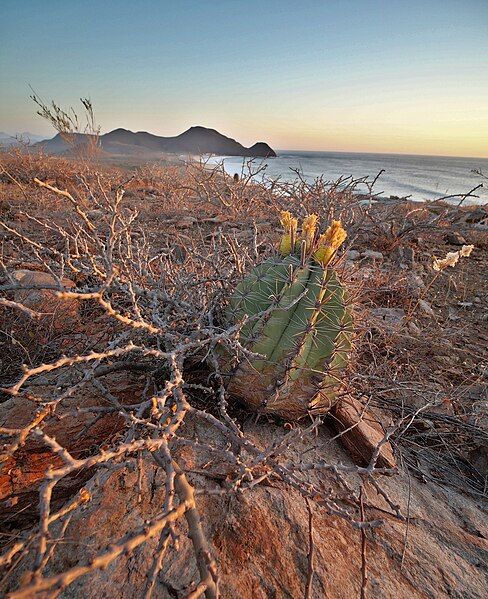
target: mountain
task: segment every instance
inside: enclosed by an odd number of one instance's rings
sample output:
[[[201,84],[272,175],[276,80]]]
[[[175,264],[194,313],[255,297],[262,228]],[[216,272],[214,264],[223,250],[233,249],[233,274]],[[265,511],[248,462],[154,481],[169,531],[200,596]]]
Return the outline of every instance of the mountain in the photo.
[[[110,154],[133,156],[149,153],[204,154],[213,154],[225,156],[264,157],[276,157],[276,154],[269,145],[263,142],[258,142],[248,149],[235,140],[225,136],[213,129],[196,126],[175,137],[163,137],[144,132],[134,132],[120,128],[100,136],[99,140],[101,149]],[[72,150],[73,144],[69,144],[59,133],[54,138],[35,144],[49,153],[57,154],[68,153]],[[88,142],[89,138],[83,134],[73,134],[74,145],[79,147]]]
[[[45,136],[42,136],[26,132],[11,135],[4,132],[0,132],[0,146],[9,146],[18,144],[21,141],[30,145],[31,145],[46,139]]]

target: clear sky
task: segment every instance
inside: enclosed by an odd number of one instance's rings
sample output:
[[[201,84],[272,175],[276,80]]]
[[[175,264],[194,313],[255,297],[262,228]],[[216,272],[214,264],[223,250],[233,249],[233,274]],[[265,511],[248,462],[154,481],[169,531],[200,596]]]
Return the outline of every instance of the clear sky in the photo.
[[[23,131],[51,135],[54,131],[37,115],[29,96],[28,83],[45,99],[54,99],[63,106],[77,104],[79,96],[90,96],[103,132],[119,127],[173,136],[196,124],[215,128],[247,145],[263,139],[279,149],[337,150],[451,155],[488,156],[488,0],[180,0],[0,0],[0,130],[12,133]]]

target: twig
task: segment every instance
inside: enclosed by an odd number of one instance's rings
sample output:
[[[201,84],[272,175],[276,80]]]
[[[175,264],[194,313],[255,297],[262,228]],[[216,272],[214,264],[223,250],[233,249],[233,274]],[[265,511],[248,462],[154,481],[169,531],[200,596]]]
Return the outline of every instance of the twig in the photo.
[[[313,514],[309,498],[305,498],[308,514],[309,546],[308,557],[308,563],[307,578],[304,596],[304,599],[311,599],[312,595],[312,586],[314,571],[314,551],[313,528]]]
[[[366,532],[365,528],[361,528],[361,586],[360,599],[367,599],[366,590],[368,578],[367,567],[367,545]],[[359,499],[360,503],[360,511],[361,521],[364,523],[365,519],[363,497],[363,486],[361,486]]]

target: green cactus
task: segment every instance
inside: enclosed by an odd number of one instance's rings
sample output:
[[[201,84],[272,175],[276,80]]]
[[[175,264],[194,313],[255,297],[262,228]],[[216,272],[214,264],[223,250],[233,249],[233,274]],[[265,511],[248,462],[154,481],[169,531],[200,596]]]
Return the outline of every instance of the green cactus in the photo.
[[[301,240],[296,241],[297,221],[288,213],[282,213],[282,222],[286,230],[280,246],[282,256],[269,259],[255,267],[247,277],[239,283],[230,301],[227,315],[229,322],[237,322],[247,315],[248,319],[242,328],[240,340],[244,347],[263,356],[263,359],[243,360],[230,375],[229,391],[246,405],[258,411],[272,413],[288,419],[297,419],[308,414],[326,413],[337,400],[341,372],[347,364],[351,348],[352,318],[347,303],[346,292],[334,271],[328,265],[345,237],[345,232],[337,221],[319,238],[315,235],[317,217],[312,215],[303,222]]]

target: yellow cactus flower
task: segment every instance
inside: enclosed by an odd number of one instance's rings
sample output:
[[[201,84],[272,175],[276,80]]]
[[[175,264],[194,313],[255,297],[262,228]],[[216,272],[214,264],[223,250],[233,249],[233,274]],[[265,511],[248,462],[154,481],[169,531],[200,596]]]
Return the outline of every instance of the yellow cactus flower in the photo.
[[[283,256],[290,254],[296,238],[297,234],[298,220],[288,211],[282,211],[280,221],[283,228],[284,232],[280,245],[280,251]]]
[[[302,225],[302,241],[305,240],[306,244],[306,254],[311,250],[314,240],[318,222],[318,216],[315,214],[311,214],[304,218]]]
[[[333,221],[326,231],[320,236],[317,244],[317,248],[314,254],[315,259],[324,267],[329,263],[337,250],[345,240],[347,236],[346,230],[345,232],[340,221]]]

